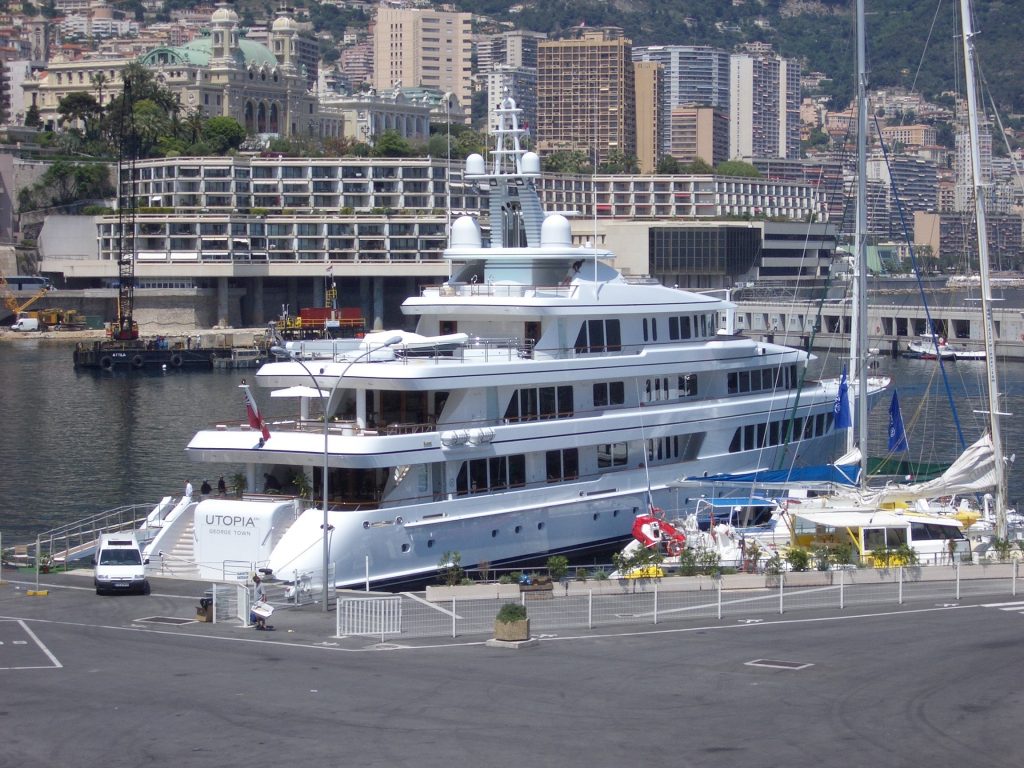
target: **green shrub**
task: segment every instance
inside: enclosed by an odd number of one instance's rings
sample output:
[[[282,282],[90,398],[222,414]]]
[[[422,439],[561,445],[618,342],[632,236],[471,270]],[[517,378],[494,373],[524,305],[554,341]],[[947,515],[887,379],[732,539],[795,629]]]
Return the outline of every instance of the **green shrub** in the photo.
[[[511,623],[527,619],[527,612],[525,606],[519,603],[514,602],[510,602],[502,605],[496,616],[496,621],[502,623]]]
[[[464,575],[464,571],[461,565],[461,554],[457,551],[447,551],[442,556],[438,564],[439,570],[439,574],[443,584],[447,586],[456,586],[463,583]]]
[[[565,556],[556,556],[549,557],[546,564],[551,580],[557,582],[562,580],[566,574],[568,569],[568,560]]]
[[[791,547],[786,551],[785,559],[793,571],[807,571],[809,567],[811,556],[807,550],[800,547]]]

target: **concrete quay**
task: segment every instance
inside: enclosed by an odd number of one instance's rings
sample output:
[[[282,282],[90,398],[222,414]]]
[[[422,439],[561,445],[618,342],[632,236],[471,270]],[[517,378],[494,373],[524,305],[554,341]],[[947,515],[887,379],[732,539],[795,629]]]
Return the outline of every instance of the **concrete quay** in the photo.
[[[598,767],[628,764],[708,766],[758,765],[819,766],[874,764],[894,766],[1019,765],[1017,729],[1022,703],[1017,670],[1024,622],[1024,602],[1013,599],[920,600],[899,606],[814,610],[774,617],[693,618],[658,626],[637,625],[538,636],[536,646],[518,651],[488,647],[484,636],[381,644],[369,638],[334,638],[334,617],[315,604],[274,613],[275,632],[259,633],[232,623],[166,625],[145,620],[152,617],[193,618],[203,583],[154,578],[150,596],[98,597],[82,575],[50,574],[40,577],[46,597],[27,597],[36,582],[7,569],[0,590],[0,704],[4,726],[3,764],[32,767],[66,764],[225,766],[284,763],[382,766],[521,765]]]

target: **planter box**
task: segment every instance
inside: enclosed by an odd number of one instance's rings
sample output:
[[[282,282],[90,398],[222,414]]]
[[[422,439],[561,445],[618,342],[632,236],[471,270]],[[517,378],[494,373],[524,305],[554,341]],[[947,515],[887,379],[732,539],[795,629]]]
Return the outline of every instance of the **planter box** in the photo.
[[[519,642],[529,640],[530,636],[530,619],[525,619],[513,622],[505,622],[495,621],[494,628],[494,639],[507,642]]]
[[[831,586],[832,582],[832,571],[803,571],[801,572],[786,572],[784,575],[784,586],[791,587]]]
[[[441,602],[455,600],[503,599],[514,599],[519,597],[520,587],[516,584],[504,584],[493,583],[453,586],[426,586],[426,599],[430,602]]]

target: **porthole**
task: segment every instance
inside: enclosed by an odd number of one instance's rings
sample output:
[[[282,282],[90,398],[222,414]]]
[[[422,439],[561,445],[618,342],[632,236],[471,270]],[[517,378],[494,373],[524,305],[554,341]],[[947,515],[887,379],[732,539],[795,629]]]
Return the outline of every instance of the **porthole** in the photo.
[[[619,513],[619,510],[613,510],[613,517],[617,517]]]
[[[427,541],[427,546],[428,548],[432,548],[434,545],[434,541],[435,540],[431,539]]]
[[[592,516],[594,521],[598,520],[599,516],[599,513],[594,512]]]
[[[370,525],[369,521],[363,521],[362,526],[367,531],[370,526]]]
[[[516,525],[514,529],[515,533],[518,534],[521,532],[521,527],[520,525]]]
[[[541,522],[538,522],[537,527],[538,530],[543,530],[545,526],[545,524],[542,520]]]
[[[491,534],[492,538],[496,538],[498,534],[498,530],[495,529],[491,531]]]
[[[401,546],[401,550],[404,554],[405,553],[410,551],[410,545],[407,543],[403,543]]]

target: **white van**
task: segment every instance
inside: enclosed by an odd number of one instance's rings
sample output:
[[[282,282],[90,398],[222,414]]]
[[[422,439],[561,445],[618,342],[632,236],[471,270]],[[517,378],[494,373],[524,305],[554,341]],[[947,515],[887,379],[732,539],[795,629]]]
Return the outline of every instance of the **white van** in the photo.
[[[149,594],[150,586],[145,575],[145,565],[149,560],[143,558],[139,543],[133,532],[101,534],[94,559],[94,583],[97,594],[137,591],[141,594]]]

